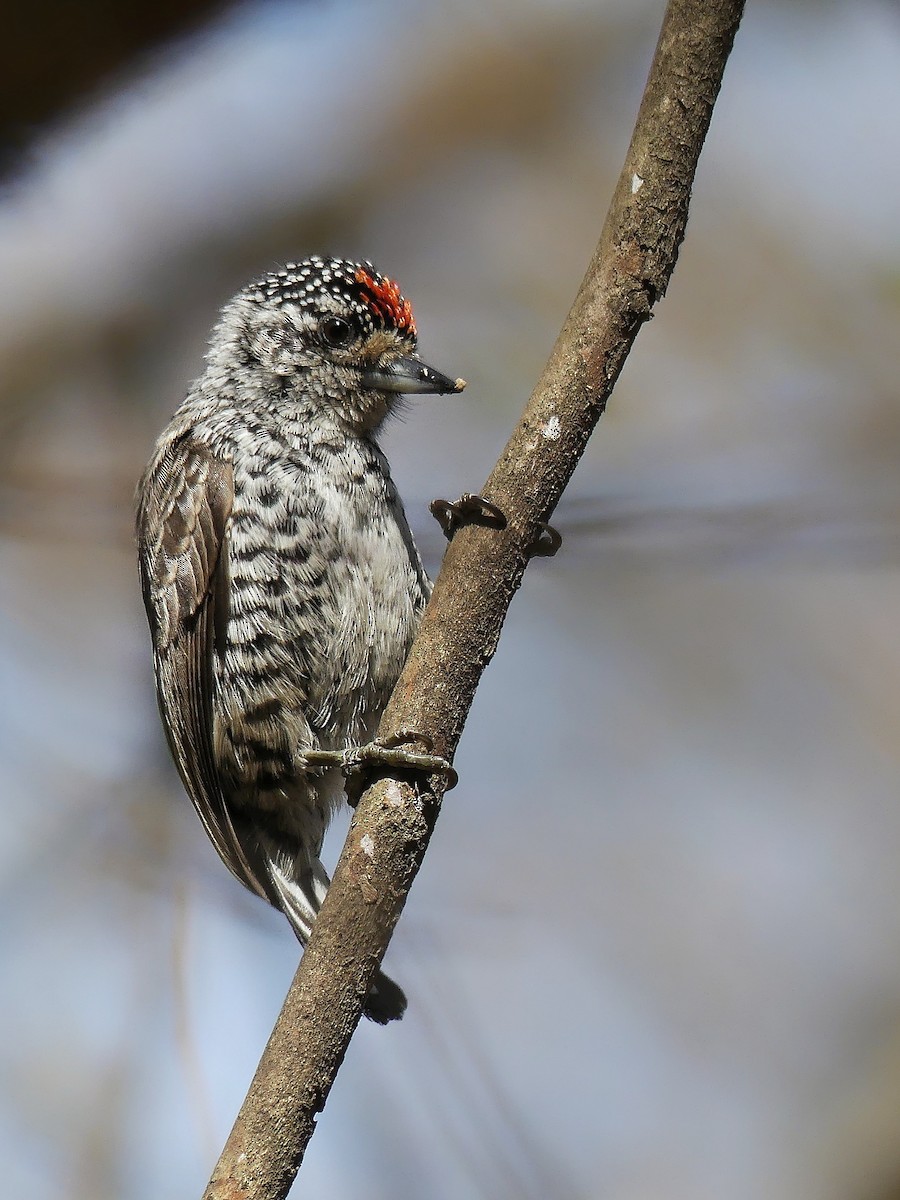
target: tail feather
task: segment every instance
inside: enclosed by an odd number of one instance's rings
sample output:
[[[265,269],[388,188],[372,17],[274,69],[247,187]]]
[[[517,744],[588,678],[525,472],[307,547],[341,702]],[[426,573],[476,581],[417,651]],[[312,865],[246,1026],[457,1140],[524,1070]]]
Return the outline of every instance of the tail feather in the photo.
[[[321,864],[316,859],[300,873],[295,873],[294,864],[273,860],[267,864],[275,894],[270,896],[271,903],[282,911],[287,918],[301,944],[305,946],[309,939],[313,925],[330,881]]]
[[[297,877],[285,870],[284,864],[274,861],[269,862],[269,873],[273,887],[272,903],[284,913],[301,944],[305,947],[311,934],[312,928],[330,881],[320,862],[316,859]],[[379,969],[374,978],[364,1008],[365,1016],[380,1025],[402,1018],[407,1006],[407,999],[402,989]]]
[[[379,969],[374,978],[366,999],[364,1014],[372,1021],[382,1025],[402,1018],[407,1007],[407,998],[400,986]]]

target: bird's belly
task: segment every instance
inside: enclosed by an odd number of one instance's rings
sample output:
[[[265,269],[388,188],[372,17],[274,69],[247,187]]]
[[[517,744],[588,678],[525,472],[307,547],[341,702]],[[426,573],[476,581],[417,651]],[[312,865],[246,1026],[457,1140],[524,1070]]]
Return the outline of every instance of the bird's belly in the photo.
[[[297,775],[296,755],[312,745],[335,750],[367,740],[402,668],[427,597],[422,577],[411,560],[400,526],[385,513],[369,513],[366,521],[350,520],[334,531],[306,519],[281,524],[278,529],[234,529],[229,550],[231,603],[224,648],[216,669],[216,741],[233,774],[244,780],[273,781]]]

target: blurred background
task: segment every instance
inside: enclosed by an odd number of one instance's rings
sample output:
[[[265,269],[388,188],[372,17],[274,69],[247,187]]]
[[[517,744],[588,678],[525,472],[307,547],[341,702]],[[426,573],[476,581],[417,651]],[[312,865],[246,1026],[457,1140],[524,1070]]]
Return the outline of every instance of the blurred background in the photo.
[[[900,1195],[900,415],[897,318],[900,307],[900,11],[890,0],[750,0],[700,165],[687,238],[669,294],[640,338],[555,522],[566,539],[558,558],[533,563],[480,691],[457,760],[460,774],[386,961],[411,997],[402,1025],[360,1028],[301,1170],[298,1196],[558,1200],[892,1200]],[[416,400],[383,438],[430,570],[444,547],[427,502],[480,488],[547,356],[592,251],[624,155],[664,9],[663,0],[393,0],[77,6],[46,1],[8,13],[0,102],[4,175],[0,207],[0,875],[1,1154],[5,1194],[30,1200],[138,1200],[200,1196],[296,967],[297,947],[283,919],[242,890],[219,864],[170,767],[157,717],[132,542],[131,493],[156,435],[199,370],[217,307],[255,273],[316,250],[372,259],[413,299],[426,360],[470,381],[463,397]]]

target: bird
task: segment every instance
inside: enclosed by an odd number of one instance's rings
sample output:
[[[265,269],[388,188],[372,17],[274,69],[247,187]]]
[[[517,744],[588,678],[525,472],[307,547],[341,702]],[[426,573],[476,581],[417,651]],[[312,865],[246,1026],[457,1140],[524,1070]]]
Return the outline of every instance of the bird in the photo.
[[[380,715],[399,676],[431,589],[377,434],[406,393],[457,394],[465,385],[421,361],[412,309],[396,283],[367,262],[314,255],[263,274],[224,305],[210,336],[204,369],[161,434],[136,491],[136,525],[140,579],[151,635],[158,707],[174,763],[215,850],[240,882],[283,913],[304,947],[330,882],[320,857],[324,832],[343,799],[342,766],[386,757],[422,770],[451,770],[437,755],[388,750],[371,741]],[[365,1001],[364,1014],[382,1024],[402,1016],[407,1001],[401,988],[378,969]]]

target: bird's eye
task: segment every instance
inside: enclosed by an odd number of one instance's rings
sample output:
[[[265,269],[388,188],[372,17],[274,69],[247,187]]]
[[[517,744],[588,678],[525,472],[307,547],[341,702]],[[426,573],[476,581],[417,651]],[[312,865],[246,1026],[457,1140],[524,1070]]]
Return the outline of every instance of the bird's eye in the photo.
[[[353,338],[353,330],[349,322],[339,317],[330,316],[323,319],[319,326],[319,332],[322,339],[327,345],[333,348],[339,348],[347,346]]]

